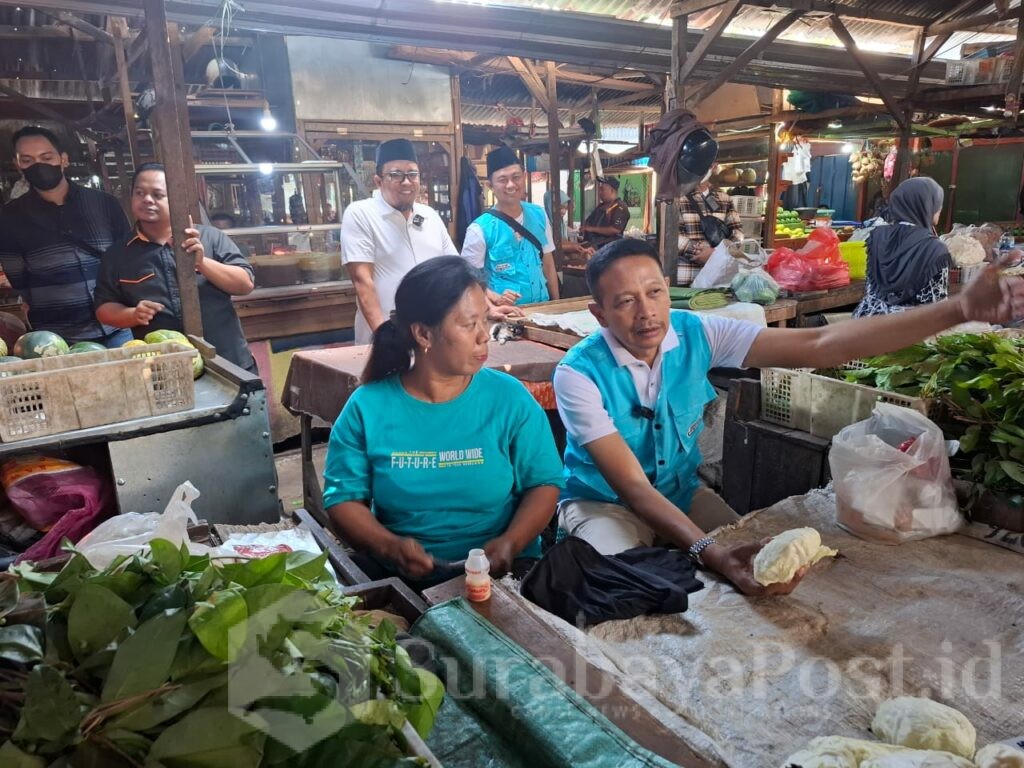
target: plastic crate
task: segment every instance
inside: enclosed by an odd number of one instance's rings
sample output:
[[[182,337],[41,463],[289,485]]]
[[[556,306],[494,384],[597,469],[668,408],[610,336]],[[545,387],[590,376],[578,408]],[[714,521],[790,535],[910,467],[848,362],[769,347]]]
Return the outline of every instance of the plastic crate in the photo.
[[[763,219],[758,216],[749,216],[741,215],[741,227],[744,238],[754,239],[759,241],[762,237],[763,223]]]
[[[761,417],[764,421],[803,431],[822,438],[830,439],[846,426],[869,418],[876,402],[885,402],[912,409],[928,416],[931,404],[927,399],[906,396],[840,380],[806,370],[768,368],[761,371]],[[846,370],[865,367],[859,361],[843,366]]]
[[[731,200],[737,212],[741,216],[759,216],[759,206],[760,198],[753,196],[731,196]]]
[[[0,365],[0,442],[12,442],[187,410],[194,406],[195,396],[192,362],[198,351],[175,341],[162,343],[20,361]]]

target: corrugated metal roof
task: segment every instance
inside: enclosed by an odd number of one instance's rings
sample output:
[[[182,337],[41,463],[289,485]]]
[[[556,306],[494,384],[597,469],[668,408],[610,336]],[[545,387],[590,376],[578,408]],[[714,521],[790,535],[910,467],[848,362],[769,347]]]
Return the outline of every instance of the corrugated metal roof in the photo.
[[[615,17],[619,19],[659,25],[671,24],[670,9],[675,0],[443,0],[447,2],[567,11]],[[916,28],[849,15],[844,22],[861,48],[884,53],[911,54]],[[959,0],[842,0],[835,5],[848,7],[851,13],[861,14],[871,12],[897,14],[926,22],[938,19],[957,5]],[[808,13],[806,17],[782,34],[779,39],[792,42],[805,42],[837,47],[842,47],[829,28],[826,14]],[[741,11],[725,30],[727,35],[758,37],[789,9],[747,7]],[[970,32],[957,33],[939,54],[944,58],[959,58],[959,47],[966,42],[991,42],[1013,38],[1012,31],[1007,35]],[[719,13],[717,8],[693,16],[689,21],[690,29],[704,29],[711,25]]]

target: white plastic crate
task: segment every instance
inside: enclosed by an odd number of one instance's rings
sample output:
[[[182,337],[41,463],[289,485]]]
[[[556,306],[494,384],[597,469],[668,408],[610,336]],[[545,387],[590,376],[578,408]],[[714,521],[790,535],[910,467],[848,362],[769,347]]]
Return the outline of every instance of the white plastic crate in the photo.
[[[761,417],[764,421],[803,431],[822,438],[830,439],[846,426],[868,418],[877,402],[885,402],[912,409],[929,416],[929,400],[896,394],[822,375],[806,370],[768,368],[761,371]],[[847,370],[865,367],[863,363],[856,361],[843,367]]]
[[[11,442],[192,409],[195,401],[192,361],[199,351],[176,342],[162,343],[12,362],[0,365],[0,441]]]
[[[760,241],[762,236],[763,226],[763,219],[760,217],[741,216],[741,225],[744,238],[748,238]]]
[[[730,196],[736,211],[741,216],[759,216],[759,206],[760,198],[753,196]]]

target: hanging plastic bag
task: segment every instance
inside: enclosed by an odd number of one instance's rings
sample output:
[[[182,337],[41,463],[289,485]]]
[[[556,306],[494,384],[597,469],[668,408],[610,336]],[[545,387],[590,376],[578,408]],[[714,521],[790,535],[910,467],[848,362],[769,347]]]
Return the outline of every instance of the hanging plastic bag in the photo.
[[[188,527],[198,522],[191,505],[201,493],[188,481],[178,486],[163,513],[140,513],[132,512],[116,515],[99,526],[79,542],[78,549],[95,568],[103,569],[121,555],[131,556],[146,550],[150,541],[157,538],[165,539],[178,546],[185,542],[193,554],[206,554],[212,552],[212,548],[189,542]]]
[[[947,446],[940,428],[925,416],[910,409],[882,402],[876,404],[871,417],[842,429],[834,438],[829,459],[837,500],[837,519],[840,525],[861,538],[894,544],[957,532],[964,521],[958,510],[949,463]]]

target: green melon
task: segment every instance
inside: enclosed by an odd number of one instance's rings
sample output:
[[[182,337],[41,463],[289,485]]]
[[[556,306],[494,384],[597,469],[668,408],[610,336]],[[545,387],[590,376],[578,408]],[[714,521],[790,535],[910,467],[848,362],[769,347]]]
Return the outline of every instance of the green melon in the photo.
[[[199,378],[203,375],[205,367],[201,354],[196,354],[192,361],[193,376],[194,380]]]
[[[0,337],[0,357],[4,357],[8,356],[8,348],[6,342]]]
[[[21,359],[33,359],[67,354],[69,350],[67,342],[57,334],[47,331],[32,331],[21,336],[14,345],[13,354]]]
[[[186,336],[179,332],[171,330],[157,330],[146,334],[144,338],[145,342],[149,344],[154,344],[166,342],[177,342],[188,346],[192,346]]]
[[[73,344],[69,349],[69,353],[73,354],[89,352],[106,351],[106,347],[96,342],[83,341]]]

